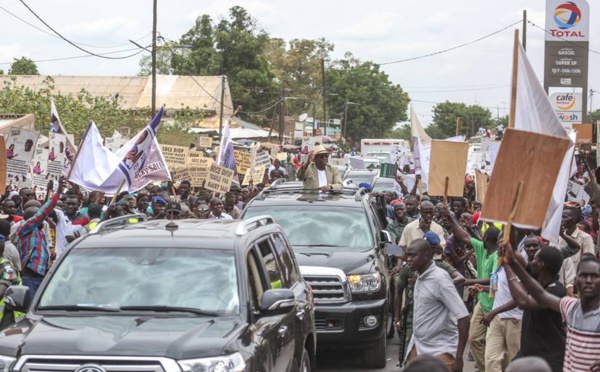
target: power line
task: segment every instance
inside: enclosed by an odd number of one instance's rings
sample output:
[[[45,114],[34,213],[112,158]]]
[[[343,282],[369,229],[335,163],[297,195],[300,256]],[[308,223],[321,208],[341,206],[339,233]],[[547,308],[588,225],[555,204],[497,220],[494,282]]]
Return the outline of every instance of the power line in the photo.
[[[516,22],[496,31],[472,41],[439,51],[419,56],[391,62],[379,63],[379,65],[386,65],[406,62],[421,59],[432,56],[437,55],[467,46],[483,40],[495,35],[522,22],[521,20]]]
[[[575,46],[580,48],[591,52],[596,54],[600,54],[600,52],[590,49],[575,43],[569,40],[565,39],[561,37],[555,36],[553,34],[553,36],[558,38]],[[528,23],[537,28],[543,31],[548,34],[552,35],[552,33],[544,28],[541,27],[530,21],[528,21]]]
[[[66,60],[85,58],[93,57],[94,55],[85,54],[87,55],[72,56],[68,57],[63,57],[48,59],[31,61],[35,63],[50,62]],[[140,50],[135,53],[128,56],[128,58],[135,56],[145,51],[138,48],[131,48],[127,49],[103,53],[99,54],[105,56],[103,55],[115,54],[129,51]],[[0,62],[0,65],[11,65],[14,61],[12,62]]]
[[[61,38],[34,25],[13,13],[0,5],[0,8],[10,15],[28,25],[33,28],[50,36],[56,38]],[[75,44],[88,47],[97,48],[105,48],[107,49],[123,47],[129,45],[129,43],[125,44],[109,46],[101,46],[91,45],[83,43],[78,42],[74,42]],[[138,41],[148,36],[152,32],[150,32],[145,35],[135,40]]]
[[[55,30],[46,22],[31,9],[24,1],[25,0],[20,0],[21,3],[39,20],[54,33],[59,37],[74,47],[86,53],[99,58],[115,60],[126,59],[139,54],[139,52],[128,56],[116,57],[108,57],[104,55],[91,52],[79,46],[73,42],[69,40],[63,36]]]

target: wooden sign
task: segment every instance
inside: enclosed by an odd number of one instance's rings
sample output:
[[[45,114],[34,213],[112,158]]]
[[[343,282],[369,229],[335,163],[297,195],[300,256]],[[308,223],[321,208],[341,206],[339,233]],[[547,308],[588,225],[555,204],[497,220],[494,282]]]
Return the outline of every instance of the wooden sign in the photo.
[[[188,167],[189,177],[190,183],[192,187],[202,187],[204,183],[207,179],[210,171],[210,167]]]
[[[208,190],[224,194],[229,191],[234,174],[234,171],[227,168],[222,167],[212,164],[210,168],[209,174],[204,186]]]
[[[475,180],[476,196],[476,200],[483,204],[485,199],[485,196],[488,188],[489,176],[485,173],[478,169],[475,169]]]
[[[4,136],[0,135],[0,185],[6,185],[7,183],[7,166],[6,147],[5,140]]]
[[[187,180],[189,181],[191,177],[190,176],[188,167],[185,167],[181,168],[171,169],[171,176],[173,181],[182,181]]]
[[[199,146],[203,148],[211,148],[212,146],[212,138],[210,137],[200,137],[199,140]]]
[[[244,178],[242,184],[243,185],[249,185],[250,181],[251,180],[252,180],[252,184],[255,185],[263,182],[266,167],[267,166],[263,165],[262,166],[256,167],[253,169],[252,173],[249,172]]]
[[[465,142],[458,142],[433,140],[431,144],[431,149],[428,184],[428,195],[444,195],[446,180],[448,177],[448,189],[447,196],[451,196],[462,197],[464,193],[465,171],[467,163],[469,144]]]
[[[200,151],[195,151],[191,150],[188,157],[187,166],[190,167],[197,167],[204,168],[209,167],[213,163],[213,159],[211,158],[204,157],[204,153]]]
[[[577,132],[577,135],[576,144],[592,144],[593,138],[593,128],[592,124],[572,124],[573,129]]]
[[[238,150],[234,150],[234,152],[236,163],[238,173],[242,174],[246,174],[251,167],[252,165],[252,154],[249,152],[242,151]]]
[[[486,221],[507,223],[517,194],[518,184],[522,182],[522,189],[515,215],[512,222],[516,227],[536,229],[543,225],[556,181],[566,152],[570,145],[570,139],[557,137],[507,128],[504,135],[494,167],[494,172],[489,184],[482,210],[481,218]]]
[[[164,145],[161,144],[160,146],[164,158],[170,168],[178,168],[187,166],[187,161],[189,152],[189,148],[184,146]]]

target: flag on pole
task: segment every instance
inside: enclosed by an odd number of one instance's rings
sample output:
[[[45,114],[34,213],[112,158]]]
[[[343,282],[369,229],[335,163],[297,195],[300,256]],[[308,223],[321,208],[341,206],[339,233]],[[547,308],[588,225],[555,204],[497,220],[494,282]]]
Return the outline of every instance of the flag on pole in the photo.
[[[237,175],[237,169],[234,150],[233,145],[233,141],[231,136],[230,127],[230,121],[226,120],[224,128],[220,147],[217,159],[217,165],[230,169],[234,171],[234,175]]]
[[[421,174],[422,180],[424,183],[428,183],[429,165],[429,160],[431,149],[431,138],[424,130],[416,114],[412,105],[410,109],[411,113],[411,149],[413,153],[413,157],[415,166],[415,174]]]
[[[515,125],[515,129],[566,138],[570,138],[566,131],[558,119],[549,99],[534,71],[520,42],[518,48],[518,65],[517,69]],[[564,156],[560,171],[555,183],[553,194],[548,207],[542,231],[542,237],[554,243],[558,242],[564,197],[566,192],[571,169],[571,163],[575,147],[575,141],[571,138],[571,145]]]
[[[58,112],[52,97],[50,98],[51,106],[51,114],[50,133],[57,133],[65,135],[65,147],[64,149],[65,153],[62,172],[66,177],[70,169],[75,157],[77,150],[76,146],[73,143],[72,138],[66,131],[60,120]]]
[[[163,113],[164,107],[161,108],[150,124],[117,151],[113,153],[102,145],[102,139],[94,124],[86,133],[82,145],[69,180],[91,190],[102,191],[109,195],[114,194],[119,188],[121,182],[124,178],[126,182],[122,190],[132,192],[142,188],[152,181],[162,181],[171,179],[170,173],[157,141],[156,134]]]

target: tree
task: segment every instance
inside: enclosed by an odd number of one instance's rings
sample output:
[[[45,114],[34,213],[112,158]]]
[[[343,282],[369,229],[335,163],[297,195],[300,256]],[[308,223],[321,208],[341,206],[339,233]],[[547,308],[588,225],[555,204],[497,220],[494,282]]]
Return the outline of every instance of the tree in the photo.
[[[257,21],[250,16],[244,8],[236,6],[230,9],[229,18],[221,20],[215,27],[209,15],[204,15],[198,18],[195,25],[185,34],[180,38],[180,44],[190,48],[183,52],[173,54],[172,61],[173,73],[180,75],[226,75],[235,107],[241,106],[243,111],[258,111],[271,103],[277,98],[277,91],[274,77],[263,54],[265,48],[269,40],[268,34],[262,30],[259,30]],[[215,96],[220,93],[214,92]]]
[[[177,43],[170,42],[160,46],[157,46],[156,59],[156,68],[157,74],[168,75],[173,74],[172,61],[174,53],[177,53],[178,49]],[[151,75],[152,71],[152,56],[148,54],[143,56],[139,61],[140,71],[137,76],[146,76]]]
[[[596,124],[600,119],[600,109],[597,109],[599,110],[592,111],[588,113],[587,122],[589,123]]]
[[[22,57],[19,59],[14,58],[14,62],[12,63],[8,73],[10,75],[39,75],[38,69],[34,61],[26,57]]]
[[[426,128],[426,132],[433,138],[440,139],[451,137],[456,135],[456,130],[457,118],[460,118],[459,134],[469,137],[475,135],[480,127],[485,128],[490,128],[494,127],[496,123],[492,118],[492,114],[489,110],[478,105],[467,106],[466,104],[462,103],[446,101],[435,106],[433,111],[434,113],[433,122]]]
[[[381,71],[379,66],[371,62],[363,62],[357,59],[351,53],[346,53],[345,58],[335,62],[327,69],[326,74],[328,113],[328,118],[341,117],[344,102],[349,101],[357,104],[348,109],[347,114],[348,119],[346,137],[350,137],[354,141],[359,141],[363,138],[373,138],[382,137],[392,129],[398,122],[407,120],[408,94],[398,85],[394,85],[386,74]]]
[[[386,137],[388,138],[397,139],[403,139],[411,142],[412,138],[411,125],[410,123],[404,123],[399,127],[392,130],[389,133]]]
[[[286,43],[283,39],[274,38],[269,41],[265,49],[264,55],[272,72],[287,96],[299,97],[301,99],[286,101],[286,109],[289,115],[297,116],[308,109],[309,102],[313,104],[318,101],[322,84],[322,74],[321,61],[329,58],[329,53],[334,50],[334,45],[322,38],[316,40],[294,39]]]

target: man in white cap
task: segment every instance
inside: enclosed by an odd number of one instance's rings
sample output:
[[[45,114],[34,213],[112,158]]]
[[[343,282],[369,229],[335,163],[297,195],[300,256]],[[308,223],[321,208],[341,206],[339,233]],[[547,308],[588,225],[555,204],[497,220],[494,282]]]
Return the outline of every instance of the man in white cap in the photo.
[[[297,178],[303,182],[306,189],[319,189],[322,191],[327,192],[333,190],[340,191],[343,187],[342,180],[336,168],[328,165],[329,152],[321,145],[316,145],[310,155],[308,160],[301,165],[297,172]]]

